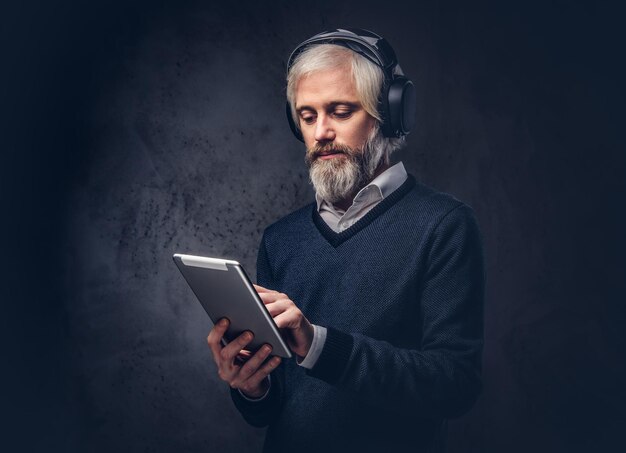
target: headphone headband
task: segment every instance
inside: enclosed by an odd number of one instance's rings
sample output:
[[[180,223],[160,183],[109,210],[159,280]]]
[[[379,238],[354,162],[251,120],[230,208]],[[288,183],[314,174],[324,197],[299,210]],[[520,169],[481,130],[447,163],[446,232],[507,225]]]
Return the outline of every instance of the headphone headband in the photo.
[[[381,68],[387,77],[393,77],[394,73],[394,69],[398,66],[397,58],[392,48],[384,38],[370,31],[359,29],[338,29],[334,31],[322,32],[312,37],[299,44],[289,57],[287,71],[289,71],[298,55],[311,45],[324,44],[333,44],[345,47],[361,55]]]

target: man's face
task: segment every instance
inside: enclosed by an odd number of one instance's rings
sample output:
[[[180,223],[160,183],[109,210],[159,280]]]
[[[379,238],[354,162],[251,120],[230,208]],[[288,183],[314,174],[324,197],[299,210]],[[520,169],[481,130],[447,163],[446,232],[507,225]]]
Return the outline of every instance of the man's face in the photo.
[[[310,168],[310,177],[317,193],[328,202],[334,203],[351,199],[357,191],[371,180],[381,161],[382,155],[381,137],[375,119],[365,111],[360,102],[349,66],[316,72],[299,80],[295,92],[295,105],[299,123],[307,150],[306,161]]]
[[[355,84],[352,78],[350,67],[346,65],[345,67],[316,72],[299,80],[295,92],[296,109],[304,141],[308,149],[312,149],[316,145],[334,144],[346,146],[353,149],[358,149],[362,148],[376,122],[362,107],[358,97]],[[332,159],[343,158],[339,155],[330,154],[322,157],[326,159]]]

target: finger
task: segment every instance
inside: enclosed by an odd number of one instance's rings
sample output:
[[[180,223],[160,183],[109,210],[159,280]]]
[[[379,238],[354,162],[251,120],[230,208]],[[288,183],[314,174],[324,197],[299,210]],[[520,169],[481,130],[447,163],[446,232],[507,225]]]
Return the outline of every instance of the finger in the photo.
[[[242,382],[246,380],[255,373],[267,358],[270,354],[272,349],[270,345],[265,344],[242,366],[239,372],[239,378]]]
[[[214,343],[219,344],[224,334],[227,330],[229,325],[229,320],[226,318],[222,318],[215,324],[208,337],[207,340]]]
[[[270,291],[272,292],[267,292],[259,293],[259,296],[264,304],[266,305],[273,302],[277,300],[283,299],[290,300],[286,296],[285,294],[279,293],[275,291]]]
[[[237,355],[236,359],[242,361],[240,362],[245,362],[250,359],[253,355],[253,354],[251,351],[247,350],[241,350]]]
[[[219,357],[222,348],[221,343],[222,338],[228,327],[229,323],[228,319],[223,318],[216,324],[207,337],[207,341],[215,360],[217,361]]]
[[[268,361],[261,367],[249,378],[242,385],[252,388],[258,387],[263,380],[274,370],[278,367],[281,362],[281,357],[273,357]]]
[[[220,352],[220,356],[222,360],[232,363],[235,358],[240,352],[243,349],[253,340],[253,334],[249,331],[244,332],[235,339],[222,348]]]
[[[268,294],[279,294],[279,292],[278,291],[266,288],[255,284],[253,285],[259,294],[263,293]]]
[[[273,318],[291,308],[293,304],[290,300],[285,299],[281,299],[270,303],[265,306],[269,313]]]
[[[300,324],[302,316],[301,312],[297,309],[289,309],[274,317],[273,319],[277,327],[281,329],[286,328],[297,328]]]

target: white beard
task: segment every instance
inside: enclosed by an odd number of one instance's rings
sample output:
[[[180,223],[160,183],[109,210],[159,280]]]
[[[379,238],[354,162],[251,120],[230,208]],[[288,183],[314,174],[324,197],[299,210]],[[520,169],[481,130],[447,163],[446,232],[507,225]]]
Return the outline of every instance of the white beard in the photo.
[[[386,159],[385,152],[384,139],[379,127],[375,127],[372,131],[361,149],[353,149],[343,146],[326,145],[331,148],[341,150],[344,154],[328,160],[317,158],[311,161],[311,154],[322,147],[315,148],[308,150],[305,159],[309,168],[309,176],[316,192],[321,198],[330,203],[336,203],[354,196],[361,189],[371,181],[382,160]]]

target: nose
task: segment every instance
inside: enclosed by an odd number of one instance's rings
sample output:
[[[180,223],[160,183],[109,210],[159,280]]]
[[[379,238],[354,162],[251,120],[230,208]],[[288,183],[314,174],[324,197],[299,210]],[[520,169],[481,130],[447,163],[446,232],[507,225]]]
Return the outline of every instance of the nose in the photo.
[[[325,142],[334,140],[335,136],[335,132],[330,123],[330,119],[325,115],[319,115],[316,122],[315,135],[314,137],[317,142]]]

